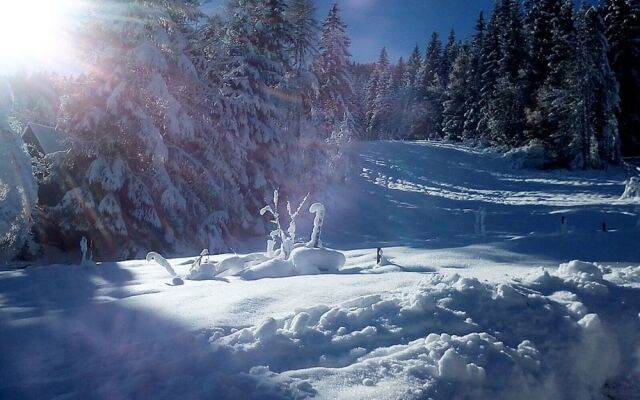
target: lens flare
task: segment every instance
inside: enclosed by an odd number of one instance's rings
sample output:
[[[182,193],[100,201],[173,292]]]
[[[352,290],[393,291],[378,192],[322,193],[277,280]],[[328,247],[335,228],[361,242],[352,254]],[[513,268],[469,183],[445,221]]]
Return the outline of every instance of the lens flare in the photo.
[[[76,10],[77,2],[73,0],[1,0],[0,5],[0,72],[13,72],[19,69],[31,70],[58,66],[69,61],[72,46],[69,31],[73,26],[73,14]]]

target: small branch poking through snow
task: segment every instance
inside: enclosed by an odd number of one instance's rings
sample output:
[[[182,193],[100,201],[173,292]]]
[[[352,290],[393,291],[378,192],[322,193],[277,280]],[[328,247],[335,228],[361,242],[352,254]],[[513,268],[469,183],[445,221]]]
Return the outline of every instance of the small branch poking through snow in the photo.
[[[309,196],[309,192],[304,198],[293,213],[290,201],[288,201],[286,206],[290,219],[289,225],[286,233],[282,228],[278,206],[279,195],[278,190],[274,190],[273,207],[270,205],[263,207],[260,211],[260,215],[264,215],[269,212],[274,218],[270,221],[276,225],[276,229],[270,233],[271,239],[267,243],[267,252],[271,258],[276,255],[282,256],[285,260],[288,259],[290,254],[294,247],[296,236],[296,220],[303,206],[306,202]],[[280,238],[280,252],[274,251],[276,243],[276,238]]]
[[[289,226],[287,232],[293,244],[296,240],[296,219],[298,216],[304,205],[308,199],[310,193],[307,194],[303,199],[297,208],[295,212],[292,212],[291,203],[287,200],[287,209],[290,219]]]
[[[561,219],[561,233],[562,235],[566,235],[568,232],[568,219],[566,216],[562,216]]]
[[[475,223],[474,227],[475,229],[475,233],[479,235],[484,236],[486,235],[486,229],[485,224],[486,214],[486,210],[484,207],[480,207],[475,213]]]

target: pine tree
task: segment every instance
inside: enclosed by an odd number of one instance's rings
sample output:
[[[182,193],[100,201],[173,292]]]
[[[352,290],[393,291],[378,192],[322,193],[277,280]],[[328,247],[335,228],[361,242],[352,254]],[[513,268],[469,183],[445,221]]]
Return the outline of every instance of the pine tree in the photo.
[[[468,46],[464,46],[458,51],[458,56],[453,64],[446,93],[446,100],[444,103],[442,130],[444,134],[444,138],[448,140],[462,140],[464,134],[465,118],[466,111],[465,104],[468,97],[470,84],[472,77],[470,50]]]
[[[354,107],[352,103],[354,95],[349,64],[350,55],[348,50],[350,43],[346,30],[346,25],[342,22],[337,4],[333,5],[327,17],[322,24],[322,32],[320,44],[320,53],[315,62],[314,69],[318,78],[319,86],[318,100],[327,126],[335,127],[341,123]]]
[[[315,8],[312,0],[291,0],[285,16],[291,25],[291,49],[292,57],[291,66],[298,76],[307,68],[317,52],[317,44],[319,32],[319,27],[314,16],[315,12]]]
[[[314,16],[315,8],[312,0],[291,0],[285,15],[291,26],[291,47],[289,51],[292,58],[291,62],[292,72],[288,74],[286,86],[287,96],[295,101],[289,101],[288,108],[287,125],[285,126],[301,145],[298,151],[298,156],[290,159],[295,165],[291,166],[299,171],[308,171],[307,180],[314,180],[319,183],[322,179],[317,175],[317,170],[325,156],[326,146],[322,144],[327,130],[322,125],[323,121],[317,120],[319,114],[315,108],[315,102],[318,83],[317,78],[310,68],[314,59],[318,54],[319,26]]]
[[[467,100],[472,76],[472,72],[470,50],[468,46],[463,46],[460,50],[456,59],[453,64],[446,92],[446,101],[444,102],[443,119],[443,130],[444,138],[448,140],[462,140],[464,133],[466,108],[465,107],[465,101]]]
[[[416,44],[406,64],[406,70],[403,81],[403,88],[401,91],[399,100],[402,111],[402,120],[400,130],[403,137],[409,137],[414,136],[418,131],[418,125],[417,125],[420,106],[418,93],[419,91],[420,73],[422,69],[422,57],[418,46]]]
[[[416,45],[412,53],[407,62],[406,68],[406,72],[404,78],[404,85],[409,88],[415,89],[417,87],[419,74],[422,67],[422,61],[420,51],[418,46]]]
[[[407,67],[403,57],[400,57],[396,65],[393,69],[393,85],[395,90],[399,90],[404,84],[403,81],[407,71]]]
[[[536,19],[534,32],[540,31],[544,33],[544,39],[537,38],[532,46],[536,51],[530,59],[527,69],[528,73],[529,107],[527,111],[527,127],[525,133],[527,140],[535,139],[550,146],[549,142],[559,128],[559,121],[564,117],[564,113],[559,111],[561,107],[552,100],[556,94],[562,91],[561,87],[566,81],[566,75],[571,69],[574,47],[573,4],[572,0],[566,0],[561,4],[549,0],[545,4],[537,6],[546,6],[545,11],[537,11],[544,16]],[[529,19],[534,19],[530,14]]]
[[[427,96],[428,88],[433,84],[435,77],[441,73],[442,45],[438,32],[434,32],[432,35],[426,48],[425,57],[421,71],[419,73],[419,83],[418,83],[420,94],[423,98]]]
[[[561,5],[558,15],[554,19],[552,25],[552,32],[553,42],[549,59],[547,83],[557,84],[561,81],[569,62],[574,54],[575,39],[574,13],[572,0],[564,0]]]
[[[371,115],[367,129],[370,139],[382,139],[387,138],[390,133],[388,129],[392,118],[393,105],[394,101],[394,90],[391,72],[387,66],[386,70],[381,68],[378,77],[376,96],[372,103]]]
[[[527,88],[528,98],[530,102],[534,102],[538,91],[545,81],[549,73],[549,57],[551,56],[554,43],[554,30],[560,14],[560,4],[559,0],[529,0],[524,3],[526,8],[525,27],[527,32],[528,42]]]
[[[451,30],[445,47],[442,56],[441,64],[439,73],[442,78],[443,76],[443,85],[446,87],[448,84],[449,75],[450,75],[453,64],[457,57],[459,49],[459,45],[454,30]]]
[[[598,142],[597,156],[601,163],[616,163],[620,161],[620,140],[618,130],[618,124],[614,114],[619,110],[620,99],[619,94],[619,86],[608,60],[609,46],[606,36],[606,29],[602,17],[595,8],[591,8],[584,13],[586,21],[581,35],[589,52],[590,63],[586,64],[591,67],[586,76],[589,80],[588,84],[593,97],[592,120],[594,126],[595,136]]]
[[[498,5],[496,5],[488,24],[479,57],[480,63],[478,67],[480,74],[478,97],[478,101],[475,106],[474,118],[470,118],[471,122],[477,120],[475,126],[471,124],[471,129],[475,129],[475,137],[479,140],[488,141],[491,135],[488,124],[489,120],[489,103],[493,96],[498,77],[499,60],[501,56],[500,33],[500,15],[498,11]]]
[[[253,142],[251,159],[256,161],[249,169],[251,179],[261,183],[265,178],[275,188],[285,180],[287,175],[286,166],[289,159],[281,154],[281,149],[292,144],[288,127],[287,110],[297,105],[298,98],[290,96],[287,85],[287,73],[292,71],[290,52],[292,26],[285,17],[286,5],[282,0],[236,0],[231,3],[227,14],[231,16],[226,40],[227,58],[232,62],[224,67],[223,79],[227,82],[226,86],[234,91],[228,97],[236,98],[235,124],[245,124],[248,131],[248,136]]]
[[[382,123],[384,116],[386,116],[386,111],[383,117],[383,110],[389,107],[388,101],[390,86],[392,82],[389,59],[386,49],[383,47],[381,51],[377,62],[371,74],[367,87],[365,102],[366,112],[366,124],[367,136],[371,139],[378,139],[383,128]]]
[[[484,134],[489,141],[498,144],[509,144],[515,146],[522,144],[522,138],[525,120],[524,115],[524,103],[523,80],[521,74],[525,59],[521,17],[518,2],[514,0],[501,0],[497,5],[490,27],[490,38],[487,42],[489,46],[486,61],[486,75],[492,68],[496,68],[489,76],[491,81],[487,80],[483,88],[489,96],[483,110],[486,125]]]
[[[604,7],[607,37],[610,44],[609,60],[620,85],[620,109],[617,115],[620,127],[620,133],[623,153],[627,155],[640,155],[640,114],[637,110],[640,103],[640,2],[636,0],[607,0]]]
[[[464,139],[474,139],[478,137],[478,127],[481,117],[481,93],[484,71],[484,62],[483,53],[486,31],[486,26],[483,13],[481,12],[478,18],[474,34],[469,51],[469,72],[470,78],[468,84],[467,96],[464,107],[465,113],[465,119],[463,133]]]
[[[444,78],[440,75],[442,72],[442,45],[438,33],[434,32],[431,37],[426,49],[424,62],[419,75],[420,79],[418,86],[419,105],[420,109],[417,124],[413,136],[419,138],[435,138],[440,137],[442,126],[442,109],[444,90]]]
[[[125,257],[153,247],[164,248],[180,245],[178,237],[195,235],[202,224],[203,216],[212,200],[209,194],[196,188],[216,181],[205,166],[189,151],[203,134],[200,123],[193,118],[193,107],[198,101],[190,97],[197,86],[195,69],[185,51],[188,43],[184,35],[191,21],[199,17],[199,12],[191,2],[168,1],[150,2],[129,3],[119,9],[123,13],[104,20],[94,20],[87,32],[88,41],[97,55],[93,68],[84,76],[81,88],[67,103],[64,125],[71,138],[74,168],[69,171],[77,185],[69,190],[52,211],[62,231],[87,234],[93,238],[102,256]],[[127,236],[127,246],[121,245]]]
[[[603,21],[595,8],[584,6],[576,15],[576,36],[572,63],[566,67],[561,86],[549,87],[541,92],[544,104],[548,104],[550,120],[556,124],[556,128],[551,136],[552,141],[547,148],[554,166],[578,168],[600,168],[609,163],[617,163],[620,158],[619,140],[615,112],[618,106],[618,85],[608,62],[608,46],[604,31]]]

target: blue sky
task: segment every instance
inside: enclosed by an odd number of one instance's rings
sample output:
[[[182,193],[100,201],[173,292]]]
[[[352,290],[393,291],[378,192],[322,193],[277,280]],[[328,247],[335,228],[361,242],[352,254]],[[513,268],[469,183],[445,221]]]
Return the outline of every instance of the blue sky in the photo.
[[[393,62],[401,56],[408,56],[417,43],[422,51],[432,31],[439,31],[444,41],[452,27],[459,38],[467,38],[473,31],[477,17],[482,9],[488,17],[496,0],[315,0],[318,20],[324,19],[333,3],[337,1],[342,11],[342,16],[348,26],[348,32],[352,41],[351,52],[356,62],[371,62],[376,60],[382,47],[386,46]],[[27,3],[13,2],[15,0],[0,0],[0,14],[12,15],[0,26],[0,33],[6,33],[3,37],[16,37],[20,39],[0,42],[0,75],[13,73],[21,69],[34,70],[51,69],[66,73],[77,70],[77,60],[68,33],[63,33],[75,19],[72,4],[78,3],[67,0],[37,0],[49,7],[37,7],[33,10]],[[222,10],[225,0],[211,0],[204,8],[209,13]],[[28,18],[43,22],[26,25],[18,23]],[[13,26],[6,21],[15,21]],[[586,0],[594,3],[598,0]]]
[[[434,30],[439,32],[445,41],[449,31],[453,28],[460,37],[467,37],[473,30],[478,14],[483,9],[487,15],[492,9],[495,0],[316,0],[318,19],[323,19],[333,3],[337,2],[342,12],[343,19],[347,23],[349,35],[352,41],[351,52],[355,61],[364,62],[375,61],[381,48],[386,46],[393,61],[402,56],[408,56],[417,42],[423,51],[428,38]],[[224,0],[213,0],[206,8],[212,10],[220,9]]]
[[[458,38],[465,38],[472,34],[480,11],[484,11],[487,19],[493,8],[495,0],[315,0],[319,21],[326,16],[332,4],[337,2],[342,11],[343,20],[347,23],[349,35],[352,41],[351,52],[355,61],[362,62],[370,62],[376,60],[383,46],[387,47],[390,57],[394,62],[401,56],[407,57],[417,43],[423,53],[427,41],[433,31],[439,32],[445,42],[450,30],[454,29]],[[225,0],[211,0],[207,10],[220,9]],[[586,0],[587,3],[597,3],[597,0]]]

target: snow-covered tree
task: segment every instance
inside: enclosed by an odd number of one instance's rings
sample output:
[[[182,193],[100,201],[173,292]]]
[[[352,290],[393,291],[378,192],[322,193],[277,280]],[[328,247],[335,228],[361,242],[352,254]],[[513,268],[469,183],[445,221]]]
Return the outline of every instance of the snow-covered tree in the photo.
[[[419,110],[418,120],[413,135],[418,138],[437,138],[441,136],[442,118],[442,108],[444,89],[444,77],[441,76],[442,70],[442,44],[438,33],[434,32],[431,36],[426,48],[424,61],[419,74],[418,90]]]
[[[33,213],[37,204],[37,187],[29,158],[19,137],[13,132],[8,123],[8,118],[13,106],[13,97],[10,86],[6,81],[0,80],[0,156],[2,161],[0,165],[0,263],[4,263],[15,258],[23,249],[30,237],[33,220]]]
[[[419,48],[416,44],[406,64],[406,70],[404,78],[404,85],[409,88],[416,89],[418,84],[419,74],[422,67],[422,59]]]
[[[545,82],[549,73],[550,63],[550,59],[555,41],[558,21],[560,14],[560,0],[526,0],[525,5],[526,11],[524,27],[527,35],[528,49],[527,80],[528,102],[534,103],[538,91]]]
[[[314,4],[312,0],[290,0],[288,8],[286,12],[286,17],[291,26],[291,51],[293,59],[291,63],[293,69],[298,75],[302,75],[303,71],[309,66],[317,52],[317,46],[319,31],[319,26],[314,16],[315,12]]]
[[[609,65],[607,55],[608,48],[602,21],[598,12],[593,8],[583,7],[576,16],[576,31],[571,58],[557,65],[559,72],[553,73],[539,92],[539,113],[549,131],[549,136],[542,141],[546,144],[550,161],[557,166],[577,168],[600,168],[606,164],[618,162],[620,157],[619,142],[615,112],[618,106],[618,85]]]
[[[485,83],[483,96],[487,96],[483,109],[484,130],[482,133],[489,142],[496,144],[506,144],[517,145],[522,143],[522,137],[524,126],[524,99],[523,84],[521,74],[525,59],[524,46],[524,39],[519,4],[517,0],[501,0],[497,3],[491,23],[486,44],[485,74],[487,79]]]
[[[465,112],[463,136],[466,140],[478,138],[478,127],[481,116],[481,98],[480,96],[482,87],[484,68],[483,50],[486,31],[486,26],[483,13],[481,12],[476,23],[475,32],[471,41],[469,52],[469,79],[464,108]]]
[[[640,155],[640,114],[637,110],[640,103],[640,0],[606,0],[604,7],[604,11],[606,26],[606,32],[610,46],[609,56],[610,62],[620,86],[620,108],[617,114],[619,123],[621,142],[623,153],[630,155]]]
[[[620,161],[620,141],[618,131],[618,125],[615,115],[619,106],[618,84],[607,57],[609,50],[604,23],[598,11],[592,7],[583,7],[577,17],[578,35],[576,66],[576,80],[574,88],[580,91],[574,98],[574,108],[576,114],[573,120],[576,125],[570,148],[576,155],[572,162],[572,166],[586,168],[600,167],[607,163],[616,163]]]
[[[318,97],[319,111],[323,116],[326,126],[331,127],[330,131],[343,121],[345,114],[351,114],[354,107],[353,102],[354,94],[349,64],[350,55],[349,51],[350,41],[347,35],[346,26],[340,17],[338,5],[334,4],[330,10],[328,15],[322,23],[322,31],[320,43],[320,52],[314,63],[314,70],[318,78],[319,86],[319,93]]]
[[[91,237],[102,256],[129,256],[153,247],[179,246],[181,237],[197,236],[209,221],[216,179],[208,165],[196,154],[207,139],[203,122],[197,119],[199,98],[195,96],[198,86],[196,70],[187,53],[189,23],[200,15],[195,3],[182,1],[98,2],[91,11],[97,16],[85,28],[86,58],[91,61],[89,71],[80,79],[77,92],[66,102],[64,127],[71,137],[73,168],[69,171],[75,184],[52,211],[60,228],[66,231],[86,233]]]
[[[567,0],[562,3],[558,0],[547,0],[543,2],[531,3],[528,10],[526,27],[530,30],[528,37],[530,47],[527,68],[526,96],[525,101],[527,105],[527,126],[525,135],[528,140],[535,139],[547,144],[558,128],[558,121],[564,113],[558,113],[553,110],[563,106],[551,100],[550,94],[554,92],[562,85],[564,76],[571,70],[570,65],[574,55],[573,51],[574,47],[573,4],[572,0]]]
[[[440,66],[440,70],[439,74],[443,79],[443,85],[446,87],[448,84],[449,75],[450,75],[453,64],[457,58],[460,46],[456,38],[455,30],[451,30],[449,34],[448,39],[442,54],[442,58]]]
[[[390,126],[392,122],[395,100],[395,92],[391,72],[388,68],[387,70],[381,72],[377,79],[377,89],[371,106],[369,123],[367,129],[369,137],[376,139],[385,139],[391,134],[390,130]]]
[[[459,50],[458,55],[453,64],[449,79],[449,83],[446,92],[446,99],[444,103],[443,118],[443,130],[444,138],[448,140],[462,140],[464,133],[466,111],[465,104],[468,97],[472,78],[472,71],[470,50],[466,45]]]
[[[401,56],[398,61],[394,68],[392,68],[392,75],[393,85],[396,90],[400,89],[404,84],[403,80],[406,74],[406,69],[407,67],[403,57]]]
[[[489,117],[488,109],[490,100],[492,99],[498,76],[499,61],[501,56],[500,35],[500,19],[497,4],[486,27],[486,33],[483,37],[479,58],[481,64],[478,68],[480,79],[478,85],[478,101],[473,109],[475,115],[469,120],[476,122],[467,128],[469,132],[475,131],[475,138],[485,141],[488,141],[491,135],[488,125]]]
[[[418,83],[422,97],[427,96],[428,88],[432,85],[436,75],[440,74],[442,70],[441,66],[442,58],[442,44],[438,33],[434,32],[431,36],[426,48],[424,62],[421,70],[419,73],[419,81]]]
[[[366,110],[366,123],[367,137],[371,139],[378,139],[385,134],[386,124],[391,116],[393,88],[392,72],[386,48],[382,48],[379,57],[371,74],[366,90],[365,104]]]

